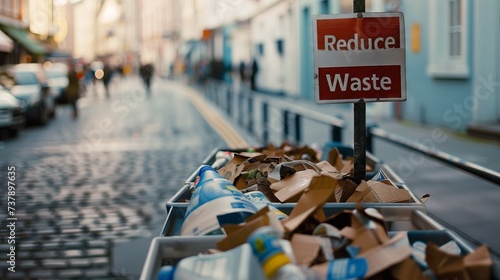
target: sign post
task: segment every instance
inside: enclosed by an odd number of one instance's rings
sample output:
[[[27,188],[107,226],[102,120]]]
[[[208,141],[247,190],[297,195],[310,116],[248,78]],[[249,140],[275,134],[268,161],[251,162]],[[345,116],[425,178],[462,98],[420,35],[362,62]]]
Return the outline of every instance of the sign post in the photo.
[[[365,99],[361,99],[353,105],[354,117],[354,182],[359,185],[366,176],[366,104],[364,100]],[[362,16],[365,11],[365,0],[354,0],[353,7],[353,12],[358,13],[358,17],[362,17]]]
[[[354,14],[321,15],[314,17],[313,23],[314,45],[315,96],[317,104],[330,103],[354,103],[354,181],[359,184],[365,178],[366,168],[366,102],[397,101],[406,101],[405,44],[403,14],[398,12],[384,13],[365,13],[365,0],[354,0]]]

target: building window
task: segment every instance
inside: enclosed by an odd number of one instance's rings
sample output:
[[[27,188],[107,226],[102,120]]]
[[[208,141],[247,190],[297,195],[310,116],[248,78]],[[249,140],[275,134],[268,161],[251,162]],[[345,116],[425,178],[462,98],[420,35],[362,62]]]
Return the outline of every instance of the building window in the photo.
[[[469,68],[467,60],[467,0],[449,0],[445,1],[435,1],[429,2],[429,63],[427,68],[427,72],[431,77],[438,78],[456,78],[461,79],[469,77]]]
[[[257,43],[257,47],[258,53],[261,57],[262,56],[264,55],[264,45],[263,43],[259,43],[258,45]]]
[[[329,0],[320,0],[320,4],[319,2],[320,8],[320,14],[328,14],[330,13],[329,4]]]
[[[461,14],[461,0],[450,0],[449,3],[450,10],[449,25],[449,36],[450,46],[449,50],[450,58],[455,59],[459,59],[461,54],[461,44],[460,40],[462,32],[462,26],[461,19],[462,21]]]
[[[282,56],[284,53],[284,40],[282,39],[277,39],[276,42],[277,51],[280,56]]]

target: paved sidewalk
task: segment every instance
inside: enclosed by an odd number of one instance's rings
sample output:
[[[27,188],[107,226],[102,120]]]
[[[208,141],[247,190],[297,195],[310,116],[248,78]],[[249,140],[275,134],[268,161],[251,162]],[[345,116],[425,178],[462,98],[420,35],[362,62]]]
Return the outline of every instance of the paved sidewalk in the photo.
[[[168,83],[155,81],[152,96],[146,96],[139,78],[132,77],[112,84],[110,98],[106,98],[100,84],[79,101],[80,116],[77,120],[72,119],[70,106],[58,106],[57,117],[46,125],[29,127],[22,131],[19,137],[2,139],[0,143],[0,170],[7,171],[10,166],[15,166],[16,254],[16,274],[9,274],[7,238],[9,234],[7,226],[0,228],[0,279],[139,279],[152,239],[160,234],[166,217],[165,202],[178,191],[185,181],[215,147],[223,146],[225,142],[200,115],[183,91]],[[6,220],[7,200],[0,199],[0,219]],[[0,177],[0,184],[7,186],[7,173]],[[0,196],[6,198],[8,189],[0,187]]]

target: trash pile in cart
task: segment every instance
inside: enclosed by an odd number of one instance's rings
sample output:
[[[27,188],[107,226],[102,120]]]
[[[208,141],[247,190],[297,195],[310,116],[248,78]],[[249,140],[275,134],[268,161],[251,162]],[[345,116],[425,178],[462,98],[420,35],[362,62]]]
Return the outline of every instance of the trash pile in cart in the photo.
[[[304,190],[310,185],[313,178],[319,176],[332,178],[327,182],[334,193],[327,201],[332,202],[382,202],[386,203],[395,202],[411,202],[410,191],[404,189],[400,189],[390,180],[380,172],[373,173],[374,177],[358,186],[352,181],[354,165],[352,157],[342,155],[335,146],[326,156],[326,160],[321,160],[320,152],[306,146],[298,148],[285,145],[279,148],[270,146],[260,152],[240,153],[235,154],[231,161],[217,171],[244,193],[250,191],[262,191],[271,202],[297,202]],[[373,172],[377,167],[368,165],[367,170]]]
[[[473,246],[426,215],[422,200],[415,197],[408,188],[403,187],[384,171],[386,167],[377,164],[367,167],[373,174],[358,185],[352,181],[353,160],[342,154],[337,146],[324,153],[306,146],[298,147],[284,144],[279,147],[270,146],[246,151],[217,151],[211,161],[201,165],[195,173],[194,179],[180,191],[184,201],[174,201],[167,205],[168,213],[163,236],[156,237],[153,241],[140,279],[438,279],[494,279],[497,272],[487,246]]]

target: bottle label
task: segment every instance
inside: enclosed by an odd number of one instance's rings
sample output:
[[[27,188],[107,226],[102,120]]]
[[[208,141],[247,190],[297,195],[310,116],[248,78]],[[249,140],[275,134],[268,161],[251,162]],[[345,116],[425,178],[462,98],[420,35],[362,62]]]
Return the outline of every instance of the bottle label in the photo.
[[[268,206],[273,213],[277,216],[280,221],[288,216],[283,212],[271,204],[270,200],[261,192],[259,191],[253,191],[251,192],[244,193],[244,196],[256,206],[259,210],[263,208]]]
[[[242,193],[228,181],[222,178],[216,178],[204,182],[203,184],[197,186],[191,197],[190,201],[187,208],[185,217],[189,216],[192,212],[200,206],[208,202],[222,197],[231,196],[235,198],[240,200],[245,199]]]
[[[290,258],[285,253],[281,242],[286,240],[282,240],[275,229],[269,226],[264,226],[253,232],[247,240],[250,245],[254,254],[257,258],[262,267],[264,274],[269,278],[282,268],[290,264],[291,262]]]
[[[248,241],[251,246],[252,250],[254,254],[258,259],[260,263],[264,263],[275,254],[284,253],[280,243],[280,239],[276,232],[271,228],[260,228],[250,236]]]
[[[354,279],[362,279],[366,273],[368,269],[368,264],[365,258],[359,258],[349,259],[340,259],[333,261],[329,262],[327,277],[326,279],[331,280]]]
[[[224,196],[205,203],[201,205],[185,216],[185,218],[182,224],[181,235],[203,235],[211,233],[215,231],[222,233],[224,233],[218,230],[221,226],[218,220],[219,216],[232,213],[238,213],[234,215],[241,217],[244,220],[255,213],[258,210],[249,202],[243,202],[231,196]],[[232,204],[236,202],[240,205],[247,206],[243,208],[234,208]]]

